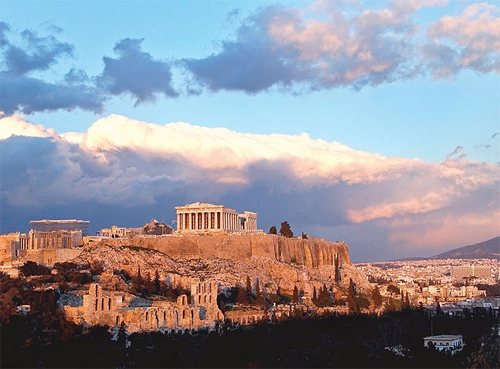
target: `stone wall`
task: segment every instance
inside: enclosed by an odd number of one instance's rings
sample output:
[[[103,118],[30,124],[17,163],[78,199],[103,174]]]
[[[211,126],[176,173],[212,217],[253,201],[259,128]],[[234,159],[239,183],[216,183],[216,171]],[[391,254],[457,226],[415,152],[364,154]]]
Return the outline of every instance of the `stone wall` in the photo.
[[[79,256],[84,248],[75,248],[73,249],[50,249],[28,250],[20,250],[20,261],[33,261],[39,264],[43,264],[47,266],[52,266],[56,263],[61,262],[65,262],[73,259]]]
[[[212,234],[190,235],[174,235],[151,238],[137,237],[126,239],[112,239],[100,241],[107,245],[118,246],[136,246],[154,249],[177,259],[215,258],[241,260],[249,259],[253,256],[267,257],[283,262],[304,265],[310,268],[317,268],[323,266],[334,265],[334,257],[338,254],[340,265],[351,264],[348,245],[343,242],[331,242],[321,239],[311,237],[307,239],[287,238],[276,235],[259,234],[247,235],[230,235]]]
[[[19,242],[19,233],[10,233],[12,234],[0,235],[0,262],[3,263],[7,262],[8,263],[16,259],[15,248],[15,242]]]
[[[223,320],[223,315],[216,304],[217,294],[217,286],[209,282],[199,282],[191,285],[191,302],[186,294],[179,296],[176,302],[166,301],[155,301],[140,299],[132,295],[122,292],[103,290],[99,284],[95,283],[90,284],[88,291],[83,297],[82,304],[78,306],[64,305],[63,308],[67,319],[79,324],[105,324],[112,327],[124,323],[129,332],[160,330],[166,331],[179,330],[193,330],[203,328],[214,328],[217,320]]]

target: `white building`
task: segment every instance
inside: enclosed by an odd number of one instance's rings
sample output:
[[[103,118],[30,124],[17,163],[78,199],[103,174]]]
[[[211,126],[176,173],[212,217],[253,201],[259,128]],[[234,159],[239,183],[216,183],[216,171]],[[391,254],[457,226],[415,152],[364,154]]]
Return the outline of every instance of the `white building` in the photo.
[[[424,347],[432,347],[432,344],[438,351],[444,351],[448,352],[453,355],[457,352],[461,351],[464,345],[462,335],[436,335],[432,336],[424,337]]]
[[[199,232],[216,231],[231,232],[257,232],[257,213],[248,211],[240,214],[235,210],[227,208],[222,205],[218,205],[198,202],[176,207],[177,217],[177,232]]]

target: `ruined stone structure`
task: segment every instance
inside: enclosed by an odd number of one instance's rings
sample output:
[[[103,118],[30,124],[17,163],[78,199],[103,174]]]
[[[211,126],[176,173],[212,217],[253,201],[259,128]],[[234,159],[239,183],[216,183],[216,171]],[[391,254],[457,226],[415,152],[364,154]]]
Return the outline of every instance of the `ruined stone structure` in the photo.
[[[81,231],[84,237],[90,234],[90,222],[82,220],[71,219],[69,220],[35,220],[29,222],[30,230],[36,230],[44,232],[49,232],[61,230],[77,231]]]
[[[176,207],[177,215],[177,231],[180,232],[215,232],[257,232],[257,213],[246,211],[242,214],[232,209],[227,208],[222,205],[216,205],[205,203],[196,202],[196,203]]]
[[[44,249],[64,249],[82,246],[83,242],[82,230],[74,231],[67,230],[47,231],[39,231],[33,229],[29,231],[28,238],[28,242],[25,248],[21,247],[21,250],[25,249],[29,251]]]
[[[7,262],[8,263],[13,261],[17,259],[19,250],[28,248],[28,235],[17,232],[4,235],[0,235],[0,262],[3,263]]]
[[[110,228],[104,228],[97,232],[97,236],[100,237],[109,237],[114,238],[127,237],[131,237],[136,235],[140,235],[142,233],[142,229],[140,228],[133,228],[119,227],[114,225]]]
[[[157,219],[152,219],[150,223],[145,224],[143,228],[142,229],[142,234],[145,235],[159,235],[172,234],[174,229],[170,226],[156,220]]]
[[[111,327],[124,324],[129,332],[147,331],[158,330],[163,331],[194,330],[204,328],[214,328],[217,321],[223,321],[223,315],[217,305],[217,286],[210,282],[191,283],[191,299],[186,295],[179,296],[176,302],[164,301],[154,301],[143,299],[127,293],[115,291],[104,291],[98,283],[92,283],[87,293],[68,296],[62,301],[64,311],[67,319],[79,324],[105,324]]]

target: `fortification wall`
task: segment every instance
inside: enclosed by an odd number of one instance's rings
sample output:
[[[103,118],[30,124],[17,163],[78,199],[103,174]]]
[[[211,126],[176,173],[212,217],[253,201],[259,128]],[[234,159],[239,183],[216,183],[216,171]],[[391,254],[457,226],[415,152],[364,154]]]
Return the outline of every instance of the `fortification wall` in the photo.
[[[343,242],[331,242],[321,239],[311,237],[307,239],[287,238],[275,235],[260,234],[238,235],[228,235],[215,234],[211,235],[171,235],[154,238],[136,237],[125,239],[107,239],[100,242],[113,246],[136,246],[154,249],[170,256],[175,259],[187,259],[214,258],[244,260],[255,256],[266,257],[288,263],[294,263],[312,268],[317,268],[323,266],[334,265],[335,254],[339,257],[340,265],[351,264],[348,245]]]

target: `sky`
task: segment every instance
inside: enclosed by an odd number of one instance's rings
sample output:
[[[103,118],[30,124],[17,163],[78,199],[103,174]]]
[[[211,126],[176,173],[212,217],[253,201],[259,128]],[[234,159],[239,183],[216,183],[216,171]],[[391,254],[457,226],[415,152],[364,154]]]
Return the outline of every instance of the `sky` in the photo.
[[[379,261],[418,256],[430,256],[462,246],[500,236],[500,6],[496,1],[426,0],[212,1],[99,0],[51,1],[0,0],[0,233],[26,232],[31,219],[90,219],[92,232],[112,225],[139,227],[155,218],[175,227],[175,206],[201,201],[258,213],[258,227],[265,231],[288,220],[295,235],[304,234],[349,243],[352,261]]]

